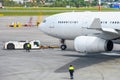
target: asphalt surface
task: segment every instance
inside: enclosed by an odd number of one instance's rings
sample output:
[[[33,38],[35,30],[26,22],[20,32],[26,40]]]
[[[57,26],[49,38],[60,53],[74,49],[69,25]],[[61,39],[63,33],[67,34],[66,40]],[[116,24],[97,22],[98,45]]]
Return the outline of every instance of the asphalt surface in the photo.
[[[28,16],[11,16],[13,17],[7,16],[3,16],[5,17],[0,17],[0,80],[70,80],[68,71],[68,67],[71,63],[75,67],[74,80],[119,80],[120,76],[120,53],[119,48],[120,50],[120,45],[115,45],[114,50],[114,51],[106,53],[88,53],[90,54],[83,53],[79,53],[74,50],[73,45],[73,41],[67,41],[68,49],[65,51],[61,51],[59,48],[55,49],[47,49],[31,50],[30,52],[26,52],[25,50],[3,50],[4,42],[12,40],[18,40],[16,41],[25,40],[32,40],[36,39],[40,40],[42,44],[47,45],[59,45],[59,40],[55,38],[48,36],[39,31],[37,27],[24,27],[16,28],[8,27],[9,24],[14,21],[19,21],[24,24],[27,23],[30,17]],[[37,17],[35,16],[33,16],[33,24],[35,24]]]

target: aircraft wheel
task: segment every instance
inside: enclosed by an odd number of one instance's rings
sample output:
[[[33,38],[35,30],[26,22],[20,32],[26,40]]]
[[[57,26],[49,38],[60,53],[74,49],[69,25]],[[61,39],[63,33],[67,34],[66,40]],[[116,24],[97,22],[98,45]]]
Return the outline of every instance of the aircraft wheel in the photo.
[[[7,49],[11,49],[9,50],[15,49],[15,45],[13,43],[9,43],[7,46]]]
[[[65,50],[67,47],[66,45],[61,45],[61,50]]]

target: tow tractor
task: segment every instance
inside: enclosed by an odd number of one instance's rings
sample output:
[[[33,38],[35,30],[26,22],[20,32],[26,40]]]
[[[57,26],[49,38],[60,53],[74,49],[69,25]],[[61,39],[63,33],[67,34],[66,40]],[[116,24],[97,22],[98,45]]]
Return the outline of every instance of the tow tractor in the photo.
[[[26,49],[26,46],[29,42],[31,45],[31,49],[39,49],[40,48],[40,44],[41,45],[39,40],[33,40],[31,41],[11,41],[5,42],[4,47],[4,49],[14,50],[15,49]]]

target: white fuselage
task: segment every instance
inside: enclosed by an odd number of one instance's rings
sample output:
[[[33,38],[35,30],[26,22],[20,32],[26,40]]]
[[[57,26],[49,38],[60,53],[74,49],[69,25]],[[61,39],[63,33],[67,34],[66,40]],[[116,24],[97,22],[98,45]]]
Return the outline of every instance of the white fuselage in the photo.
[[[77,36],[86,35],[94,33],[102,33],[98,31],[93,29],[86,29],[89,28],[92,22],[95,18],[99,18],[101,22],[101,26],[105,28],[111,28],[115,29],[120,30],[120,12],[67,12],[69,13],[64,13],[58,14],[48,17],[39,25],[39,29],[49,35],[55,37],[62,39],[72,40],[76,38]]]

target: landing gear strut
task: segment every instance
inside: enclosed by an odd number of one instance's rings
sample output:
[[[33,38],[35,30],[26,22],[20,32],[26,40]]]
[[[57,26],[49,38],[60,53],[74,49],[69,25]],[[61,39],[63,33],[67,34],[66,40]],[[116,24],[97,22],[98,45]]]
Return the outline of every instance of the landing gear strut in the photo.
[[[65,40],[64,39],[60,39],[62,40],[60,41],[61,43],[61,47],[60,45],[61,50],[65,50],[67,47],[65,43]]]

